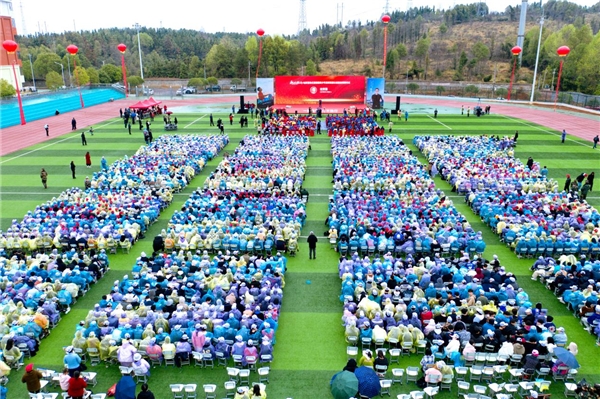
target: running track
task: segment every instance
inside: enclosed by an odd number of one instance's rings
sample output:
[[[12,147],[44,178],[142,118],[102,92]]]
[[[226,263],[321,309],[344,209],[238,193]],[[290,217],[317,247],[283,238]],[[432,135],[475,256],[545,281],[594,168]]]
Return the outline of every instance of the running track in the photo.
[[[124,99],[30,122],[23,126],[15,126],[0,130],[0,156],[4,156],[33,145],[42,143],[50,139],[71,134],[80,134],[71,132],[71,118],[76,119],[79,132],[88,126],[97,124],[119,115],[118,108],[125,108],[135,102],[135,99]],[[491,113],[500,114],[510,118],[517,118],[538,124],[557,131],[567,130],[568,134],[582,138],[591,142],[593,137],[600,133],[600,116],[582,116],[525,105],[509,104],[494,102],[487,103],[483,101],[482,105],[491,105]],[[239,104],[239,95],[221,95],[217,96],[205,96],[188,99],[162,100],[171,110],[181,106],[219,104]],[[403,96],[403,104],[420,104],[441,107],[452,107],[459,108],[463,105],[474,107],[473,101],[468,99],[417,97]],[[49,126],[50,137],[45,137],[44,126],[47,122]],[[391,105],[394,97],[387,95],[386,102]]]

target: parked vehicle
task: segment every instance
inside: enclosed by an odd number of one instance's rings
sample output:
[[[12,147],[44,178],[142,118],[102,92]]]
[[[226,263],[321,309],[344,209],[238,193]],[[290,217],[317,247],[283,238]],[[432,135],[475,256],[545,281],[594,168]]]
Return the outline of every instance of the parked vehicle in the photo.
[[[212,85],[214,86],[210,86],[206,87],[206,91],[209,92],[221,92],[221,86],[217,85]]]
[[[248,89],[244,86],[238,85],[233,85],[229,87],[232,92],[244,92]]]
[[[177,96],[180,96],[184,94],[196,94],[197,92],[196,88],[194,87],[183,87],[179,89],[178,89],[176,93]]]

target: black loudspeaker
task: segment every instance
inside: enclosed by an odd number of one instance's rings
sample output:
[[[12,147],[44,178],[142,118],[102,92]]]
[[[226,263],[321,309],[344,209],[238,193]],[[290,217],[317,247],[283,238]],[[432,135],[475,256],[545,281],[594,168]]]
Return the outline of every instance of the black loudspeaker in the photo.
[[[396,98],[396,104],[395,109],[390,113],[394,114],[398,114],[399,110],[400,110],[401,98],[402,97],[398,96]]]
[[[244,95],[240,96],[240,108],[241,110],[245,109],[245,107],[244,96],[242,96]]]

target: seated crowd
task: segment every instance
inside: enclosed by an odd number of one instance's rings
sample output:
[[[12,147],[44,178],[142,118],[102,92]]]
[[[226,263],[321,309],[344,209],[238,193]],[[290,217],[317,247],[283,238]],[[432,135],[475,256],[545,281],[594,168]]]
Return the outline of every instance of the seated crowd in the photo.
[[[385,128],[381,127],[377,124],[376,117],[364,115],[362,116],[350,116],[345,114],[343,115],[335,115],[327,116],[325,122],[326,128],[329,136],[382,136],[385,132]]]
[[[386,256],[372,260],[355,255],[340,260],[339,271],[342,282],[341,298],[344,303],[343,321],[346,339],[351,345],[360,342],[369,346],[376,342],[389,342],[391,348],[398,347],[413,353],[420,349],[425,353],[421,365],[424,374],[440,359],[462,367],[469,353],[482,352],[496,353],[504,357],[499,361],[506,363],[513,354],[520,355],[515,362],[529,374],[543,366],[560,367],[560,363],[548,364],[556,347],[567,347],[577,355],[577,345],[573,342],[569,343],[564,328],[555,325],[551,316],[541,303],[533,304],[512,273],[507,272],[496,256],[491,262],[477,256],[471,258],[465,252],[462,257],[445,259],[437,256],[421,258]],[[358,364],[372,365],[372,355],[365,354]],[[560,371],[567,373],[568,367]]]
[[[95,347],[103,360],[117,359],[121,366],[132,367],[142,374],[148,373],[148,364],[143,356],[154,362],[171,361],[179,367],[193,357],[197,361],[217,360],[226,362],[230,357],[241,364],[271,361],[282,297],[287,260],[279,252],[273,257],[271,250],[257,251],[253,248],[259,241],[266,247],[268,242],[298,236],[305,217],[304,206],[294,192],[287,193],[273,186],[260,188],[255,182],[279,176],[282,165],[290,169],[287,173],[302,182],[308,140],[298,137],[246,137],[232,156],[224,158],[215,173],[208,177],[205,186],[212,181],[220,181],[225,187],[199,189],[194,192],[180,211],[175,212],[167,229],[153,241],[154,253],[149,257],[142,253],[133,269],[133,278],[126,277],[115,283],[112,290],[89,314],[78,328],[73,344],[81,349]],[[238,174],[244,174],[244,181],[255,190],[231,184]],[[218,254],[211,259],[208,249]],[[169,247],[171,254],[162,252]]]
[[[531,267],[532,272],[532,280],[540,279],[558,296],[560,301],[568,306],[582,322],[589,332],[596,335],[600,341],[600,305],[599,301],[600,283],[600,259],[593,260],[583,256],[578,260],[572,255],[562,255],[557,260],[551,257],[540,256]]]
[[[298,196],[288,196],[281,192],[276,192],[269,195],[246,191],[239,192],[228,190],[203,190],[199,189],[194,192],[181,209],[173,215],[168,231],[161,237],[167,249],[201,250],[208,249],[248,252],[264,251],[270,254],[273,249],[283,251],[290,245],[295,246],[306,217],[305,205]]]
[[[309,136],[314,135],[317,129],[317,118],[312,115],[290,115],[284,110],[278,110],[274,113],[269,113],[269,119],[265,116],[262,120],[261,125],[263,133],[287,135],[294,135]]]
[[[170,254],[154,253],[149,257],[143,252],[133,268],[131,278],[127,275],[115,283],[112,288],[77,327],[72,346],[87,351],[89,347],[97,349],[101,360],[117,359],[121,366],[136,368],[136,361],[141,365],[141,357],[135,358],[136,353],[153,361],[170,360],[180,367],[182,361],[190,360],[194,351],[213,359],[240,355],[244,364],[254,355],[253,361],[271,361],[277,327],[287,260],[279,254],[266,256],[221,252],[211,258],[207,251],[194,253],[184,250]]]
[[[464,249],[473,248],[473,252],[481,253],[486,249],[480,232],[475,232],[464,218],[453,206],[452,201],[435,188],[434,182],[399,137],[332,138],[334,177],[334,194],[330,202],[330,214],[326,222],[332,235],[339,238],[340,244],[351,252],[364,248],[372,248],[381,252],[391,251],[412,254],[416,252],[439,252],[456,253]]]
[[[466,192],[467,202],[496,233],[520,255],[527,256],[539,255],[558,256],[564,254],[600,256],[600,213],[573,192],[559,191],[557,182],[548,178],[531,158],[525,166],[513,156],[511,140],[487,137],[416,136],[414,142],[440,172],[443,178],[451,182],[458,191]]]
[[[37,352],[37,344],[60,319],[60,312],[69,312],[69,306],[103,275],[109,264],[106,250],[119,246],[128,248],[158,216],[160,212],[171,200],[173,188],[172,179],[178,179],[186,185],[190,177],[199,172],[207,161],[216,155],[228,141],[226,137],[162,136],[155,144],[139,151],[135,156],[117,162],[109,168],[104,159],[102,171],[94,175],[91,189],[69,189],[56,198],[28,213],[21,222],[14,220],[8,231],[0,236],[0,302],[5,309],[0,324],[0,334],[4,347],[7,340],[12,339],[18,344],[26,343],[29,353]],[[21,356],[16,356],[13,362],[16,366]],[[159,187],[152,187],[157,182]]]
[[[291,194],[300,190],[306,170],[305,159],[307,155],[309,144],[307,137],[295,136],[282,137],[278,136],[245,136],[236,150],[234,154],[224,159],[206,181],[203,187],[214,190],[222,190],[251,191],[267,193],[279,191],[284,191]]]
[[[228,141],[228,137],[216,136],[163,136],[150,146],[144,147],[133,157],[118,161],[110,167],[94,174],[90,188],[85,191],[75,188],[66,190],[57,197],[27,213],[21,222],[15,220],[5,233],[0,234],[0,247],[8,252],[18,249],[29,251],[78,248],[105,248],[110,240],[133,243],[159,215],[160,211],[172,201],[172,192],[187,185],[191,177],[199,172],[207,161],[215,157]]]

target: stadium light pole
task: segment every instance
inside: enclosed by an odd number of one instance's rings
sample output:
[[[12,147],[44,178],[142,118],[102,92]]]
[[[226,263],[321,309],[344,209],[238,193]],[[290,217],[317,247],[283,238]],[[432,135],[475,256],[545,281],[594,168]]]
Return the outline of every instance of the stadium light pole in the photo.
[[[70,45],[66,47],[69,54],[73,55],[74,67],[74,71],[73,71],[75,76],[76,84],[77,85],[80,98],[80,103],[82,108],[84,108],[84,102],[81,91],[79,81],[78,74],[76,70],[76,60],[75,55],[76,55],[78,51],[78,47],[74,45]]]
[[[562,72],[564,60],[566,56],[570,53],[570,48],[567,46],[562,46],[557,49],[557,53],[558,55],[561,59],[557,81],[556,91],[555,98],[554,110],[556,110],[560,85],[561,74]]]
[[[535,65],[531,93],[530,98],[530,102],[531,104],[534,100],[535,88],[537,75],[537,71],[538,67],[540,51],[542,35],[543,26],[544,22],[544,17],[543,14],[540,20],[540,29],[537,48]]]
[[[383,22],[384,26],[384,30],[383,61],[383,76],[381,77],[385,78],[386,67],[387,53],[387,34],[388,24],[390,21],[390,16],[386,14],[382,16],[381,21]]]
[[[125,89],[126,99],[128,96],[128,91],[127,80],[125,62],[124,58],[124,54],[127,48],[126,44],[120,43],[122,44],[117,45],[117,49],[119,50],[121,54],[122,70],[123,80]]]
[[[137,34],[138,44],[138,48],[140,63],[140,76],[142,80],[142,82],[144,79],[143,67],[142,56],[141,46],[140,35],[140,30],[141,26],[136,22],[134,25],[135,30],[136,28]],[[143,82],[142,83],[142,93],[144,96],[144,82]]]
[[[510,83],[507,98],[509,102],[511,98],[511,94],[513,83],[516,66],[517,59],[519,55],[522,51],[522,48],[518,46],[514,46],[511,50],[511,52],[514,57],[514,61],[512,70]]]
[[[256,74],[256,78],[258,79],[259,72],[260,66],[261,57],[262,53],[262,37],[264,36],[265,32],[262,28],[259,28],[256,32],[259,38],[259,50],[257,67]]]
[[[61,67],[61,71],[63,83],[63,86],[66,87],[65,77],[64,72],[64,68],[63,64],[58,62],[53,62],[56,64],[60,66]]]
[[[21,125],[25,125],[26,123],[20,91],[16,72],[15,65],[17,61],[16,55],[12,63],[12,68],[15,81],[15,85],[18,102],[20,114]],[[18,45],[15,41],[11,40],[5,40],[3,43],[3,47],[6,51],[8,56],[15,54],[17,49],[18,49]],[[7,55],[7,59],[9,58]]]

